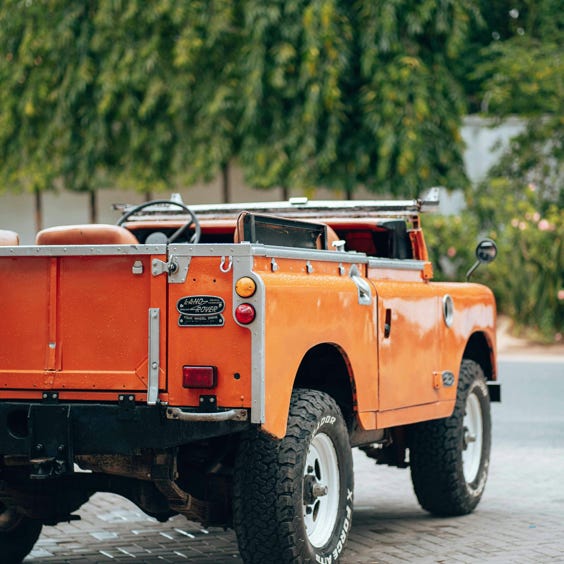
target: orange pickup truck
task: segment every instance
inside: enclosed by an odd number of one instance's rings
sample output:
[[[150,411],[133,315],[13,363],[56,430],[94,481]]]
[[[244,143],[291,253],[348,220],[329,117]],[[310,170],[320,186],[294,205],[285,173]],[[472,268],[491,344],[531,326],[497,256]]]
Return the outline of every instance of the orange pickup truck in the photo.
[[[0,230],[0,552],[4,562],[20,562],[32,548],[43,526],[79,518],[75,513],[96,491],[114,492],[129,499],[161,522],[178,513],[205,524],[234,527],[244,562],[334,562],[341,556],[351,525],[353,494],[352,447],[359,447],[378,463],[410,468],[415,492],[422,507],[437,515],[464,515],[474,509],[484,491],[490,451],[490,401],[500,400],[495,353],[495,303],[491,292],[479,284],[434,282],[421,225],[421,211],[432,200],[323,202],[294,199],[286,203],[187,207],[175,198],[124,207],[118,225],[60,226],[38,232],[35,245],[19,246],[16,233]],[[493,260],[496,246],[488,239],[477,246],[478,263]]]

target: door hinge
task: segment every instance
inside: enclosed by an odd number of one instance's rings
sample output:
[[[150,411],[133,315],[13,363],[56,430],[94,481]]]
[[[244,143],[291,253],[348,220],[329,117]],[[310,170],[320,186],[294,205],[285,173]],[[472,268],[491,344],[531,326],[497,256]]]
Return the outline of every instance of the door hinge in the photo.
[[[361,305],[371,305],[372,301],[372,294],[370,285],[367,280],[363,278],[360,271],[356,265],[352,265],[349,274],[350,277],[355,284],[357,288],[358,294],[358,303]]]

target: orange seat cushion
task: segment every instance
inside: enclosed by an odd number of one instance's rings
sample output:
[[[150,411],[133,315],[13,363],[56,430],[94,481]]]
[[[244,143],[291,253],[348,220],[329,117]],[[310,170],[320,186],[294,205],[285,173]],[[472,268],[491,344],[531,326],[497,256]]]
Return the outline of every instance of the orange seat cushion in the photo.
[[[120,226],[100,224],[87,224],[83,225],[76,225],[52,227],[43,230],[38,233],[36,237],[36,245],[97,245],[138,244],[137,238],[128,230]]]
[[[4,230],[0,229],[0,246],[15,246],[19,245],[19,236],[16,232],[9,230]]]

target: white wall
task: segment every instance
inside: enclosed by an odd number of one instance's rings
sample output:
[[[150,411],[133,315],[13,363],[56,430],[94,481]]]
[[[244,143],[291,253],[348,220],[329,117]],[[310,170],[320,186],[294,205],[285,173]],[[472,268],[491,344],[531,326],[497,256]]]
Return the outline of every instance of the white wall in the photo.
[[[516,118],[509,118],[500,123],[477,116],[468,116],[464,119],[461,131],[462,137],[466,145],[466,149],[463,156],[467,174],[470,180],[474,183],[482,180],[488,171],[508,145],[510,139],[522,132],[526,128],[523,120]]]

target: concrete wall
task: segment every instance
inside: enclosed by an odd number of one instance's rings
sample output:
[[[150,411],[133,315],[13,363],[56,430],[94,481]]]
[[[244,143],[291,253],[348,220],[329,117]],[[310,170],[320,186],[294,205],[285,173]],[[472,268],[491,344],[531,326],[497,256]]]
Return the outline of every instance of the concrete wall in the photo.
[[[511,138],[522,132],[526,128],[523,120],[516,118],[509,118],[499,125],[492,120],[488,120],[477,116],[467,116],[464,120],[461,132],[463,139],[466,144],[466,149],[464,153],[464,161],[468,177],[474,183],[483,180],[487,172],[500,156],[504,149],[506,149]]]
[[[467,145],[464,158],[468,176],[473,181],[480,180],[500,153],[492,147],[500,140],[505,146],[509,138],[523,129],[522,124],[516,120],[510,120],[502,125],[490,129],[490,123],[483,119],[471,116],[465,119],[462,135]],[[74,192],[63,191],[43,193],[43,228],[55,225],[88,223],[88,195]],[[23,244],[32,244],[35,236],[34,199],[32,193],[18,194],[6,192],[0,194],[0,228],[11,229],[19,233]],[[252,189],[246,186],[240,169],[234,166],[230,170],[231,201],[235,202],[274,201],[282,199],[282,190],[262,190]],[[121,191],[106,189],[97,191],[98,203],[99,223],[115,223],[119,216],[118,212],[112,211],[112,203],[141,203],[144,199],[144,195],[133,191]],[[213,182],[179,190],[186,204],[221,203],[222,199],[221,179],[219,177]],[[457,213],[464,205],[464,198],[460,191],[442,193],[440,212],[445,213]],[[307,196],[313,199],[341,199],[345,197],[344,193],[320,188],[306,194],[301,190],[290,190],[290,196]],[[362,189],[355,192],[355,199],[374,199],[374,194]],[[152,196],[168,198],[171,194],[155,194]]]

